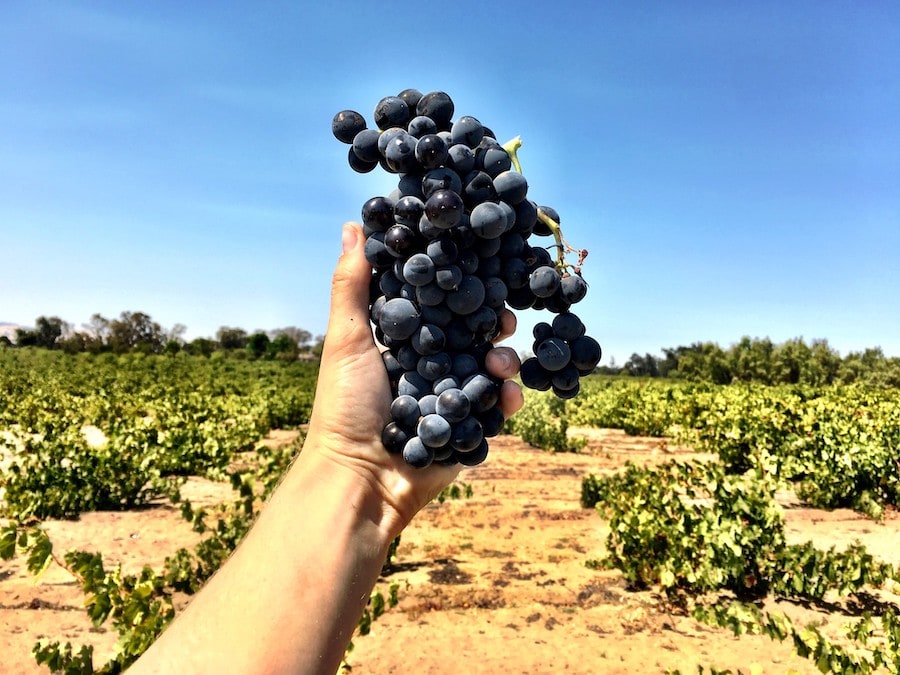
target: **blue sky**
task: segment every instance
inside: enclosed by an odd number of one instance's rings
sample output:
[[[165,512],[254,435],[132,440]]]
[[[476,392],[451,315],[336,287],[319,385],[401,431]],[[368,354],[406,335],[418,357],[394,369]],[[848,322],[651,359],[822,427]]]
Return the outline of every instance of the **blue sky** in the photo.
[[[533,199],[559,210],[568,241],[591,251],[583,271],[592,288],[577,312],[619,365],[631,355],[710,339],[725,347],[746,335],[774,340],[826,338],[841,354],[874,346],[900,357],[900,5],[891,2],[617,3],[534,2],[366,3],[34,2],[5,5],[0,33],[0,320],[30,325],[38,315],[58,316],[78,327],[97,312],[111,318],[124,311],[144,311],[165,327],[185,323],[188,337],[212,336],[223,324],[253,330],[295,325],[320,334],[326,325],[330,276],[338,254],[341,223],[357,218],[363,201],[394,188],[387,173],[355,174],[346,165],[346,148],[329,133],[333,114],[348,107],[370,116],[377,100],[408,87],[449,92],[459,115],[473,114],[504,139],[521,134],[523,167]],[[527,349],[532,325],[547,314],[528,310],[511,345]]]

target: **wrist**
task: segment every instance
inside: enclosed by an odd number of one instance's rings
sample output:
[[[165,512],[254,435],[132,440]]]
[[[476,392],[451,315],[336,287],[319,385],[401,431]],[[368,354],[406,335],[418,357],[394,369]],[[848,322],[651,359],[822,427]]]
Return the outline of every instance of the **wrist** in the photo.
[[[345,448],[338,454],[320,443],[312,447],[307,443],[276,492],[266,510],[273,506],[275,511],[287,513],[294,511],[294,504],[316,504],[316,514],[293,513],[298,525],[305,529],[308,517],[315,516],[325,525],[337,541],[348,536],[348,543],[384,558],[391,542],[405,526],[413,514],[407,515],[392,495],[382,476],[382,467],[374,466],[367,460],[358,459]]]

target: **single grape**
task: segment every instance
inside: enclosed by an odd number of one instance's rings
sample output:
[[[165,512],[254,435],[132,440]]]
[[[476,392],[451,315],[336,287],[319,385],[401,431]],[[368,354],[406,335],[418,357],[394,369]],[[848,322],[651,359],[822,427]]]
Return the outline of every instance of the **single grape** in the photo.
[[[580,302],[585,296],[587,292],[587,284],[580,275],[569,275],[561,279],[560,288],[560,294],[563,300],[571,305]]]
[[[433,169],[441,167],[446,161],[449,149],[446,142],[439,136],[433,133],[420,137],[415,148],[415,156],[419,163],[427,169]]]
[[[366,122],[364,117],[358,112],[351,110],[345,110],[336,114],[332,121],[332,132],[336,139],[347,144],[351,144],[354,138],[358,133],[366,128]]]
[[[520,173],[506,170],[500,173],[493,179],[494,188],[498,197],[505,202],[511,205],[517,204],[521,202],[526,198],[528,187],[525,177]]]
[[[430,393],[421,397],[418,402],[419,415],[422,417],[429,415],[436,414],[437,394]]]
[[[435,354],[443,350],[446,343],[446,337],[442,329],[436,325],[430,324],[423,324],[411,335],[411,346],[418,355],[430,355]]]
[[[362,208],[361,215],[363,226],[373,232],[384,232],[394,224],[393,202],[387,198],[382,196],[377,196],[366,201]]]
[[[485,239],[495,239],[504,233],[507,228],[507,222],[505,213],[500,206],[492,202],[484,202],[479,204],[471,211],[470,218],[470,224],[473,232],[478,236]]]
[[[500,387],[496,381],[484,374],[479,373],[469,377],[464,381],[462,389],[463,393],[468,397],[474,412],[479,413],[486,411],[495,405],[499,398]]]
[[[585,334],[585,327],[579,317],[570,312],[559,313],[553,320],[552,325],[553,333],[558,337],[569,342]]]
[[[469,452],[462,452],[458,451],[453,454],[457,462],[465,466],[476,466],[482,463],[486,460],[489,451],[489,447],[486,440],[482,440],[482,442],[473,450]]]
[[[433,447],[426,446],[420,437],[412,437],[406,443],[402,451],[402,455],[407,464],[415,468],[424,468],[432,464],[435,454]]]
[[[379,326],[386,335],[395,339],[404,340],[410,337],[420,325],[420,315],[415,303],[403,298],[394,298],[386,302],[382,309]]]
[[[417,115],[424,115],[433,119],[439,130],[449,129],[454,111],[454,105],[452,100],[449,95],[444,92],[436,91],[424,94],[417,103],[416,108]]]
[[[426,415],[420,420],[416,430],[418,438],[422,441],[423,444],[431,448],[437,448],[442,446],[449,442],[452,432],[451,425],[445,418],[437,413]]]
[[[469,116],[462,116],[455,121],[450,131],[453,144],[461,144],[470,148],[475,148],[482,140],[484,136],[484,130],[483,126],[476,118]]]
[[[403,269],[403,277],[406,282],[416,286],[423,286],[429,283],[434,279],[435,273],[435,265],[431,258],[425,253],[416,253],[409,257],[404,264]]]
[[[460,452],[469,452],[477,448],[484,439],[484,435],[481,422],[473,416],[469,416],[452,425],[451,437],[449,443],[456,450]]]
[[[416,116],[409,120],[407,127],[407,132],[411,135],[420,139],[428,135],[435,135],[437,132],[437,126],[431,118],[424,116]]]
[[[465,275],[461,281],[457,290],[448,292],[446,296],[446,302],[449,309],[459,315],[465,315],[470,314],[478,309],[483,303],[485,296],[485,291],[483,283],[478,277],[471,275]]]
[[[457,388],[452,388],[444,391],[437,396],[436,413],[452,424],[463,420],[468,416],[471,408],[471,403],[463,391]]]
[[[442,378],[451,373],[452,363],[450,356],[445,352],[439,352],[437,353],[420,357],[417,366],[417,372],[425,379],[432,382]]]
[[[536,356],[541,366],[547,370],[553,372],[561,370],[570,363],[571,357],[570,347],[561,338],[552,337],[545,340],[539,344],[536,350]]]
[[[393,400],[391,404],[390,410],[393,421],[405,428],[410,429],[414,428],[417,424],[420,416],[418,400],[409,395],[400,395]]]
[[[451,190],[441,189],[431,194],[425,205],[425,214],[430,222],[437,227],[445,230],[455,227],[460,221],[464,207],[463,202],[459,195]]]
[[[535,357],[531,357],[522,362],[519,374],[522,381],[523,385],[531,389],[542,391],[550,389],[552,381],[552,374],[540,364],[539,360]]]
[[[594,338],[585,335],[578,338],[570,344],[572,364],[583,374],[587,374],[593,371],[597,366],[601,358],[601,347]]]
[[[537,268],[530,276],[529,284],[532,291],[537,298],[546,298],[553,295],[559,286],[560,282],[560,275],[553,267],[546,265]]]
[[[374,113],[374,120],[379,129],[384,130],[392,127],[396,127],[405,125],[409,119],[409,108],[404,100],[395,96],[384,97],[376,106]]]
[[[401,453],[411,437],[410,432],[405,429],[402,425],[392,421],[385,426],[382,431],[382,443],[389,452],[394,453]]]

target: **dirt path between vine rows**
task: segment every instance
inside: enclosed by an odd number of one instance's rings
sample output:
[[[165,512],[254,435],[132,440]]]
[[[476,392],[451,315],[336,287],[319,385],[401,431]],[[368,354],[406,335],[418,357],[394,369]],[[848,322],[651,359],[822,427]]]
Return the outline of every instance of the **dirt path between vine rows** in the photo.
[[[354,673],[440,674],[465,673],[663,673],[669,668],[695,674],[699,665],[768,673],[817,673],[813,663],[795,656],[792,647],[757,636],[733,637],[732,633],[702,625],[687,617],[662,611],[653,592],[630,592],[617,572],[587,568],[585,560],[602,558],[608,529],[598,514],[579,505],[581,480],[586,474],[616,471],[628,460],[644,463],[694,456],[689,450],[670,447],[660,439],[632,437],[611,430],[575,430],[590,439],[582,454],[551,454],[530,448],[513,436],[492,439],[489,461],[462,474],[461,481],[472,486],[472,497],[428,506],[404,533],[394,569],[380,584],[399,583],[400,604],[373,624],[371,635],[357,638],[349,660]],[[0,660],[2,673],[42,673],[29,654],[36,639],[49,638],[96,645],[95,665],[102,664],[115,643],[115,632],[93,630],[82,609],[83,598],[76,584],[62,571],[51,567],[35,585],[19,560],[0,564]],[[120,560],[128,573],[145,563],[159,567],[166,556],[181,546],[192,546],[198,539],[173,506],[160,505],[134,512],[85,514],[79,521],[46,523],[57,552],[75,548],[102,551],[108,560]],[[789,540],[796,542],[812,539],[821,548],[844,547],[858,540],[883,560],[900,564],[900,515],[891,511],[881,525],[846,510],[826,512],[803,507],[788,495],[783,495]],[[838,612],[773,602],[771,608],[784,611],[799,621],[825,625],[834,635],[849,618]],[[193,479],[186,487],[186,496],[198,504],[215,504],[233,497],[228,486]],[[291,435],[279,434],[281,443]]]

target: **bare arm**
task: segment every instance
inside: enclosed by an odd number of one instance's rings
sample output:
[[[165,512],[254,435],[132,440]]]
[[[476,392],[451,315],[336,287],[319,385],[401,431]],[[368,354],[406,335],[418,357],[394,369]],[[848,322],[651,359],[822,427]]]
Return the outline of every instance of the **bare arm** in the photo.
[[[401,458],[387,453],[381,444],[380,432],[389,415],[390,391],[384,367],[369,326],[368,301],[370,270],[362,251],[364,237],[358,224],[344,226],[343,249],[333,281],[331,312],[309,432],[301,454],[238,549],[169,628],[132,668],[130,673],[335,673],[386,558],[388,546],[417,512],[457,475],[459,468],[436,466],[421,471],[406,466]],[[488,357],[487,366],[496,377],[511,378],[520,364],[513,349],[497,348]],[[507,417],[521,407],[523,395],[515,383],[504,382],[500,403]],[[507,335],[515,328],[511,313],[503,321]]]

